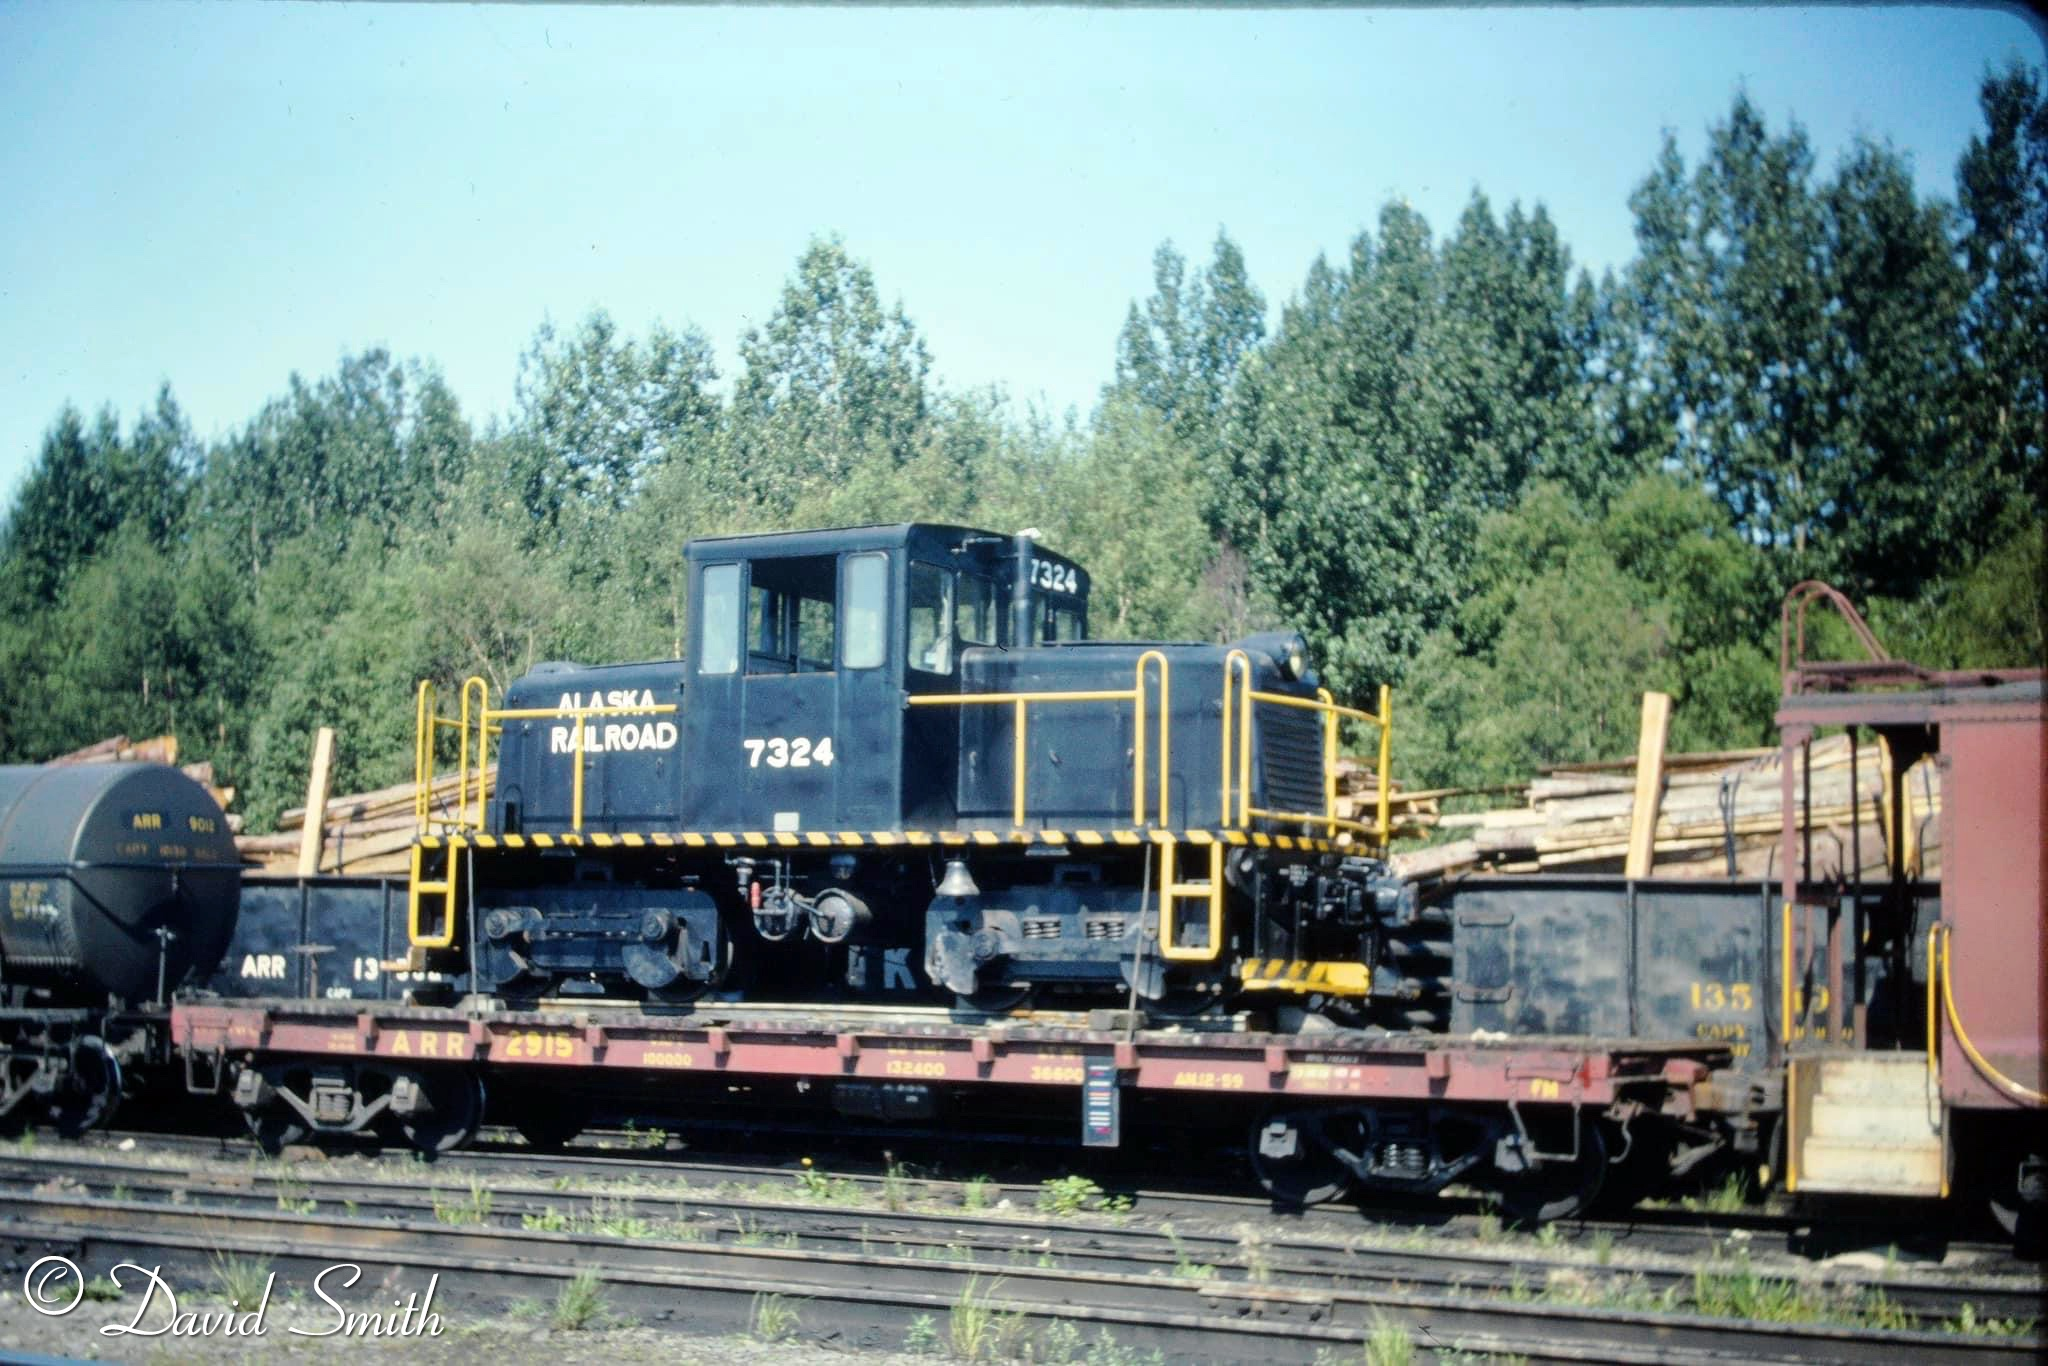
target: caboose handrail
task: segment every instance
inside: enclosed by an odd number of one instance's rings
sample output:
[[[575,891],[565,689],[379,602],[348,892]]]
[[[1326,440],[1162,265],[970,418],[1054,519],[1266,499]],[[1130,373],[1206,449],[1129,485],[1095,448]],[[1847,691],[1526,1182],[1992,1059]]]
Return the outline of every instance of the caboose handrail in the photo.
[[[1150,669],[1157,668],[1160,712],[1158,727],[1158,779],[1157,822],[1163,826],[1169,824],[1170,740],[1170,663],[1161,650],[1145,650],[1137,659],[1133,686],[1126,689],[1095,689],[1064,691],[1023,691],[964,694],[918,694],[905,696],[908,706],[1012,705],[1013,709],[1013,827],[1023,828],[1026,822],[1026,779],[1028,759],[1028,707],[1034,703],[1131,702],[1136,736],[1133,748],[1133,825],[1145,825],[1147,806],[1146,771],[1148,719],[1146,688]]]
[[[1390,837],[1391,688],[1381,685],[1378,714],[1336,704],[1328,690],[1319,688],[1314,699],[1254,689],[1249,656],[1239,648],[1226,654],[1221,718],[1222,820],[1244,829],[1255,819],[1322,825],[1333,838],[1339,831],[1371,836],[1383,847]],[[1325,808],[1322,813],[1292,812],[1257,807],[1251,804],[1251,758],[1254,702],[1317,712],[1322,725],[1323,789]],[[1379,732],[1376,821],[1370,824],[1336,817],[1336,763],[1338,722],[1349,719],[1376,726]],[[1233,767],[1235,771],[1235,819],[1233,823]]]

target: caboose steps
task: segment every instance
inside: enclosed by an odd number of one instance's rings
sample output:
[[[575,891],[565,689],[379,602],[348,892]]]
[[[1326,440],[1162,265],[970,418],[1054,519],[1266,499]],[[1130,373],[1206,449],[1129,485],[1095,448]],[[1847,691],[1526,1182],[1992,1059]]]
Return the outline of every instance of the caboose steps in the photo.
[[[1930,1100],[1927,1061],[1919,1054],[1858,1053],[1795,1059],[1796,1099],[1791,1111],[1791,1141],[1797,1145],[1796,1189],[1803,1192],[1877,1194],[1937,1197],[1943,1193],[1945,1159],[1938,1104]]]

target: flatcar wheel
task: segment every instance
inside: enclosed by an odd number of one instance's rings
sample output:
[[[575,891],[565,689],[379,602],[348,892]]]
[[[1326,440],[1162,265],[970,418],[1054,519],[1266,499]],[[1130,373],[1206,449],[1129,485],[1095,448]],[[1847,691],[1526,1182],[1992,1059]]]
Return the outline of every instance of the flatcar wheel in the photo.
[[[122,1075],[119,1060],[99,1037],[87,1035],[72,1046],[69,1068],[62,1085],[51,1101],[51,1110],[58,1130],[66,1137],[76,1137],[104,1123],[112,1114],[122,1097]]]
[[[1278,1207],[1299,1208],[1329,1203],[1349,1193],[1356,1177],[1330,1150],[1323,1138],[1323,1125],[1311,1114],[1272,1114],[1252,1129],[1250,1148],[1253,1171],[1262,1188]]]
[[[288,1146],[304,1142],[310,1133],[309,1127],[281,1103],[260,1109],[243,1111],[244,1119],[258,1148],[267,1155],[276,1156]]]
[[[564,1102],[552,1108],[531,1110],[521,1114],[515,1122],[515,1127],[529,1145],[542,1151],[554,1151],[565,1147],[584,1131],[588,1117],[582,1105]]]
[[[1529,1226],[1581,1216],[1599,1196],[1607,1169],[1607,1148],[1598,1123],[1583,1117],[1579,1126],[1577,1158],[1570,1160],[1537,1164],[1533,1171],[1502,1179],[1498,1192],[1503,1210],[1512,1222]],[[1569,1129],[1551,1141],[1569,1145]],[[1539,1146],[1549,1147],[1540,1141],[1551,1135],[1538,1135]]]
[[[407,1142],[416,1150],[429,1156],[450,1152],[468,1143],[477,1133],[484,1111],[484,1096],[482,1078],[473,1072],[461,1072],[450,1075],[429,1075],[421,1079],[432,1109],[401,1119],[400,1129]]]

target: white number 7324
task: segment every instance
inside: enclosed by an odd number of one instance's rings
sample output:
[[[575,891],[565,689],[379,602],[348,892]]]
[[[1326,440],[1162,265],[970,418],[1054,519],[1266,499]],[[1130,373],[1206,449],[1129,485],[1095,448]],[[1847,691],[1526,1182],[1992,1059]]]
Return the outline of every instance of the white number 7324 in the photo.
[[[758,768],[764,761],[772,768],[823,766],[831,766],[834,756],[831,736],[814,741],[807,737],[772,737],[743,739],[742,743],[749,752],[749,768]]]

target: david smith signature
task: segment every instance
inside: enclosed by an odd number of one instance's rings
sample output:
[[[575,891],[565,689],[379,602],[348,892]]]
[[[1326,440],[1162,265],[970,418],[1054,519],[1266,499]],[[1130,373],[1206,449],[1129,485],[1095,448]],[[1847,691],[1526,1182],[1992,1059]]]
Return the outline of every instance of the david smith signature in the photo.
[[[141,1278],[142,1299],[127,1322],[100,1326],[101,1335],[184,1338],[213,1337],[264,1337],[268,1331],[266,1320],[278,1274],[268,1274],[259,1301],[253,1308],[243,1309],[238,1299],[224,1309],[180,1309],[175,1289],[162,1277],[160,1266],[147,1268],[125,1262],[112,1267],[108,1275],[116,1290],[128,1290],[123,1274]],[[329,1277],[336,1277],[336,1290],[352,1290],[363,1276],[361,1266],[347,1262],[325,1268],[312,1280],[312,1294],[331,1311],[331,1321],[319,1328],[288,1327],[289,1335],[312,1338],[340,1336],[357,1339],[439,1337],[443,1330],[442,1317],[431,1309],[440,1276],[431,1275],[424,1293],[410,1292],[389,1311],[349,1310],[328,1291]],[[51,1255],[34,1262],[23,1277],[23,1294],[31,1310],[48,1317],[65,1317],[85,1299],[87,1284],[79,1266],[66,1257]]]

